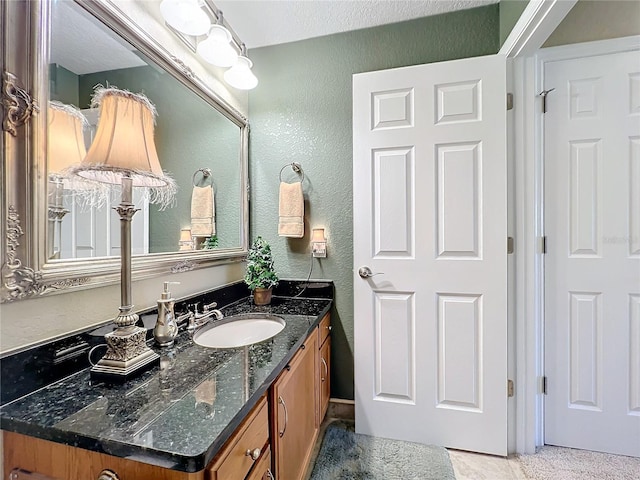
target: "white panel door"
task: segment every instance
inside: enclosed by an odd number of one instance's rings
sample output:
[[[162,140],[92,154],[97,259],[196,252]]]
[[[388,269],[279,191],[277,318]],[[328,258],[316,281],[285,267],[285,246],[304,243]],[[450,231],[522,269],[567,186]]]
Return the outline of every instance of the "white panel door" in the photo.
[[[629,455],[640,456],[640,53],[631,52],[548,63],[545,73],[545,88],[556,88],[549,97],[545,122],[545,227],[548,240],[548,252],[545,258],[545,370],[548,381],[548,394],[545,401],[545,443]]]
[[[506,119],[505,57],[490,56],[355,75],[353,83],[354,177],[354,277],[356,430],[362,433],[506,456],[507,409],[506,342],[507,275],[506,270]],[[376,275],[362,279],[357,270],[366,265]]]
[[[114,199],[107,205],[97,206],[84,206],[84,201],[75,199],[74,192],[65,189],[64,204],[69,211],[63,218],[61,224],[62,246],[60,258],[66,259],[73,258],[88,258],[120,255],[120,220],[118,214],[112,208],[120,203]],[[133,216],[131,224],[132,240],[132,255],[149,254],[149,204],[148,197],[143,188],[134,188],[133,193],[133,202],[140,210]]]

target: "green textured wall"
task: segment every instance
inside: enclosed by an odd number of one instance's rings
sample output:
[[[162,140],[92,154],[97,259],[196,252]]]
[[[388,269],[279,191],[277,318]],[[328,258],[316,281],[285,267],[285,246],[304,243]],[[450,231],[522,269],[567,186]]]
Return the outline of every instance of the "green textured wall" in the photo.
[[[49,67],[50,99],[58,101],[66,104],[70,104],[78,107],[79,103],[79,77],[72,72],[56,64],[50,64]]]
[[[528,0],[500,0],[499,7],[499,17],[500,21],[499,40],[501,46],[502,46],[525,9],[529,2]]]
[[[149,253],[178,251],[179,229],[190,226],[190,209],[193,173],[200,168],[211,168],[216,192],[215,200],[216,210],[216,231],[219,241],[219,248],[231,248],[240,246],[241,185],[239,177],[240,165],[240,129],[168,74],[152,67],[136,67],[80,76],[80,98],[85,109],[96,84],[112,85],[135,92],[144,92],[155,105],[158,113],[155,131],[155,142],[162,167],[176,180],[178,187],[175,207],[160,211],[152,204],[149,215]],[[175,134],[180,131],[179,143]]]
[[[309,267],[309,235],[312,227],[324,226],[327,232],[328,258],[315,261],[313,277],[335,280],[336,306],[332,321],[332,397],[353,399],[353,287],[352,182],[359,177],[352,172],[352,75],[356,73],[497,53],[499,46],[499,8],[497,3],[484,7],[281,45],[253,49],[249,52],[260,84],[249,96],[251,191],[251,237],[261,235],[272,244],[277,269],[282,278],[306,278]],[[305,239],[280,238],[277,234],[279,172],[282,166],[293,161],[300,162],[305,173]],[[296,177],[288,168],[284,177],[290,181]]]

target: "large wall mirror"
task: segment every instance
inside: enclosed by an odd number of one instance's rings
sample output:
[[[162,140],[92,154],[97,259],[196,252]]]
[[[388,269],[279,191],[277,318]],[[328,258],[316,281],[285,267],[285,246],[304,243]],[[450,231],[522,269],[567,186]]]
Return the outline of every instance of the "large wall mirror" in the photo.
[[[3,228],[5,233],[2,301],[10,301],[72,288],[85,288],[117,280],[119,273],[119,219],[108,202],[88,202],[84,186],[65,178],[65,168],[79,160],[77,153],[89,149],[99,118],[97,109],[91,107],[91,99],[97,86],[112,87],[144,94],[156,107],[155,144],[162,169],[174,178],[179,188],[173,206],[160,211],[156,205],[150,205],[144,190],[134,190],[134,201],[139,209],[132,222],[133,279],[193,269],[218,263],[241,260],[246,253],[248,216],[247,179],[247,120],[211,90],[191,69],[151,38],[110,2],[62,0],[35,2],[3,2],[2,21],[6,47],[3,77],[4,183]],[[191,216],[200,217],[203,191],[207,200],[206,215],[212,215],[212,229],[196,233]],[[59,125],[70,114],[83,120],[81,131]],[[30,39],[18,29],[31,33]],[[117,193],[112,196],[115,205],[118,201]],[[182,55],[192,55],[186,48]]]

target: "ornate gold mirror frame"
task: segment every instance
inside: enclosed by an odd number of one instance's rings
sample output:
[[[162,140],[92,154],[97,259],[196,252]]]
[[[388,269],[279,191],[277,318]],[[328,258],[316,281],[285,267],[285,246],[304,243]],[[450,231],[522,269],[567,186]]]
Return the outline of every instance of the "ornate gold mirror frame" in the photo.
[[[47,61],[50,15],[50,0],[0,2],[0,34],[2,38],[2,86],[1,95],[2,132],[0,148],[4,156],[0,172],[1,198],[1,241],[2,280],[0,301],[4,303],[74,289],[84,289],[119,281],[120,257],[105,257],[86,260],[48,261],[46,253],[47,204],[46,177],[46,107],[48,103],[48,68]],[[187,271],[219,264],[243,261],[248,247],[248,124],[246,118],[215,93],[185,64],[152,38],[108,0],[74,0],[124,38],[239,127],[241,148],[240,163],[241,187],[241,244],[238,248],[161,253],[132,257],[133,280]]]

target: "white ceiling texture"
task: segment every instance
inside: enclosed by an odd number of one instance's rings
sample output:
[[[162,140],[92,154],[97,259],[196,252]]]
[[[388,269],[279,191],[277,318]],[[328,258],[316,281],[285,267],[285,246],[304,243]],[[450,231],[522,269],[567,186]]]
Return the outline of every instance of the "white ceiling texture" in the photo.
[[[213,0],[215,6],[222,11],[226,20],[248,49],[290,42],[342,32],[397,22],[496,3],[500,0]],[[58,0],[53,10],[51,62],[59,64],[78,75],[119,68],[138,66],[146,64],[133,51],[133,47],[115,36],[97,20],[69,0]],[[159,8],[160,0],[139,0],[150,14],[162,22]],[[92,55],[85,54],[89,45]]]
[[[293,0],[213,0],[235,32],[246,45],[248,49],[290,42],[342,32],[393,23],[496,3],[500,0]]]

